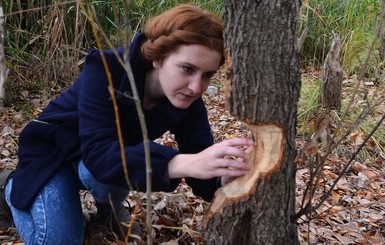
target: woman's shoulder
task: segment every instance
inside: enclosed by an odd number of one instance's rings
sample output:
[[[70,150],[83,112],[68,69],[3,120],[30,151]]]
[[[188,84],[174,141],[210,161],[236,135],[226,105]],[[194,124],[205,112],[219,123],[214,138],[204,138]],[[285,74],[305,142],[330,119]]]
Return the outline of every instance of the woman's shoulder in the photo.
[[[124,52],[123,48],[117,48],[113,50],[106,50],[94,49],[89,52],[86,57],[86,64],[90,62],[103,62],[104,58],[107,63],[108,64],[112,62],[112,63],[116,63],[120,64],[123,60],[123,56]]]
[[[121,47],[116,48],[112,49],[94,49],[90,51],[86,57],[86,60],[91,60],[93,59],[101,61],[104,57],[107,61],[116,61],[121,63],[124,59],[123,57],[125,52],[128,52],[131,56],[133,52],[138,52],[140,46],[143,40],[146,39],[144,33],[138,33],[133,39],[131,43],[127,48]]]

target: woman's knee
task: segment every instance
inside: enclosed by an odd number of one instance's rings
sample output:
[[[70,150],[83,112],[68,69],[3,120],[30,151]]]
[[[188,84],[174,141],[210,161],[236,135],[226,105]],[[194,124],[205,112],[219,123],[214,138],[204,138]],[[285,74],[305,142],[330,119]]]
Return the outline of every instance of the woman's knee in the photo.
[[[12,206],[9,198],[12,187],[12,178],[6,186],[6,201],[10,206],[16,227],[25,243],[28,244],[82,244],[84,235],[84,218],[81,206],[78,188],[74,181],[74,178],[66,168],[62,168],[45,184],[35,198],[29,209],[23,210],[17,209]]]
[[[95,179],[86,167],[82,161],[79,162],[78,170],[79,178],[82,183],[87,190],[89,190],[99,205],[110,205],[110,199],[114,205],[120,203],[125,200],[129,193],[129,190],[106,184],[102,183]]]

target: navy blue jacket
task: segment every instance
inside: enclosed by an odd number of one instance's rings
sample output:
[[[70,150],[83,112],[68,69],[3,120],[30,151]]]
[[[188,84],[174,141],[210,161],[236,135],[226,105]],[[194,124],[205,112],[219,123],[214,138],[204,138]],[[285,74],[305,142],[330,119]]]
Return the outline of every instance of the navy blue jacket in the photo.
[[[13,186],[11,194],[12,205],[17,208],[28,208],[39,190],[59,167],[76,163],[82,159],[89,170],[96,179],[104,183],[127,188],[127,184],[124,177],[121,155],[117,134],[116,124],[112,101],[108,88],[108,81],[99,50],[93,50],[86,58],[85,66],[75,83],[47,106],[36,120],[32,121],[22,131],[19,138],[19,162],[13,177]],[[196,153],[213,144],[213,138],[207,116],[207,112],[201,97],[187,109],[179,109],[175,107],[166,99],[161,103],[150,110],[144,112],[150,141],[150,151],[153,174],[152,185],[153,191],[173,191],[181,180],[170,179],[168,175],[168,163],[177,153]],[[130,85],[125,71],[111,50],[104,52],[113,81],[117,100],[130,181],[132,186],[139,191],[146,191],[146,181],[145,158],[142,134],[134,101],[125,95],[132,95]],[[139,54],[140,44],[145,38],[144,34],[139,34],[130,45],[130,61],[139,95],[143,98],[145,75],[145,66]],[[212,197],[216,189],[216,179],[202,180],[188,178],[187,182],[193,189],[194,193],[209,201]],[[179,150],[152,142],[168,130],[175,134]],[[123,58],[123,49],[117,49],[118,54]]]

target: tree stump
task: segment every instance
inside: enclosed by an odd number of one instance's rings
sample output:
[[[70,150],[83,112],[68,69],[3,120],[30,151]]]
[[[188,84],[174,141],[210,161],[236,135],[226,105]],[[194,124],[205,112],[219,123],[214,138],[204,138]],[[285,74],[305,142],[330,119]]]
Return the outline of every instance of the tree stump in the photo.
[[[4,105],[5,88],[6,72],[5,60],[4,45],[4,24],[3,9],[1,5],[0,6],[0,53],[0,109],[2,109]]]
[[[327,55],[323,69],[320,99],[320,102],[326,110],[341,110],[341,98],[342,88],[343,74],[343,70],[339,62],[340,50],[340,39],[339,34],[333,31],[333,39],[330,50]]]
[[[382,0],[381,3],[381,20],[380,33],[381,37],[380,56],[381,60],[384,61],[385,59],[385,0]]]

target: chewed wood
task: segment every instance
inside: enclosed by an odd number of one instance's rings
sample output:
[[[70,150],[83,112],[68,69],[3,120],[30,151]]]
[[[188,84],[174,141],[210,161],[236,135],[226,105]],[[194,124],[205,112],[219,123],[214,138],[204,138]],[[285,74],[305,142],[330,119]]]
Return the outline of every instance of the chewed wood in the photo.
[[[255,186],[257,179],[265,176],[273,172],[278,170],[282,163],[284,150],[284,140],[285,136],[283,128],[277,125],[271,124],[264,124],[262,125],[249,125],[251,131],[253,132],[255,140],[255,146],[248,163],[252,167],[248,174],[238,178],[218,190],[210,207],[209,216],[221,211],[221,210],[226,203],[231,203],[245,198],[251,194]]]

